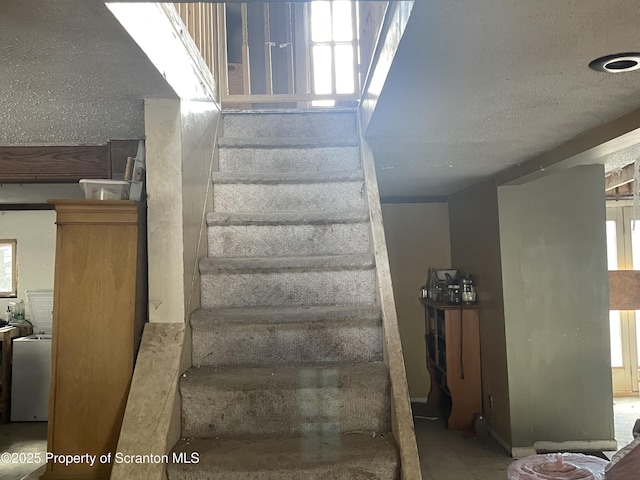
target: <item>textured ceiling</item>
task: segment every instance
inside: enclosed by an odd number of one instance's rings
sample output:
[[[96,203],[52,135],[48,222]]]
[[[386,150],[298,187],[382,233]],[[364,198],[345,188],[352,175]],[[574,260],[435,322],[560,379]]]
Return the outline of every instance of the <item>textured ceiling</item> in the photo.
[[[526,162],[584,132],[640,107],[640,71],[615,75],[593,72],[586,67],[593,58],[610,53],[640,50],[640,38],[637,27],[640,14],[637,2],[616,0],[559,1],[555,0],[418,0],[368,132],[376,156],[381,193],[386,196],[450,194],[516,164]],[[165,81],[100,0],[1,0],[0,11],[0,145],[81,144],[104,143],[110,139],[137,138],[144,134],[143,99],[149,97],[176,97]],[[635,145],[601,160],[610,171],[634,160],[640,152]]]
[[[381,194],[394,196],[450,194],[513,165],[525,162],[592,128],[602,125],[640,107],[640,71],[614,75],[595,72],[588,68],[589,61],[606,54],[640,50],[638,27],[640,12],[637,2],[616,0],[559,1],[555,0],[430,0],[416,4],[368,132],[376,157]],[[638,148],[633,147],[601,160],[609,171],[635,160]]]
[[[144,135],[143,99],[147,97],[170,98],[176,97],[163,78],[102,2],[93,0],[1,0],[0,5],[0,82],[0,145],[85,144],[103,144],[112,139],[140,138]]]

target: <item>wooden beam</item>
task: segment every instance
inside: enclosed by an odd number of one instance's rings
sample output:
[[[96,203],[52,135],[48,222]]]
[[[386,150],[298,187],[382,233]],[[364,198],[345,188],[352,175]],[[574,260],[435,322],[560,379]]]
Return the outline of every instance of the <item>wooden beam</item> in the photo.
[[[609,271],[609,308],[612,310],[635,310],[640,309],[640,271],[634,270]]]
[[[633,195],[633,191],[634,181],[624,184],[611,190],[606,191],[606,200],[615,200],[631,198]]]
[[[21,211],[44,210],[54,210],[54,206],[51,204],[44,203],[24,204],[26,203],[18,204],[4,204],[0,203],[0,211]]]
[[[630,164],[615,172],[609,174],[605,176],[605,191],[611,190],[634,181],[634,170],[635,162],[634,164]]]
[[[66,146],[0,147],[0,183],[74,183],[83,178],[110,178],[109,145],[102,146]]]

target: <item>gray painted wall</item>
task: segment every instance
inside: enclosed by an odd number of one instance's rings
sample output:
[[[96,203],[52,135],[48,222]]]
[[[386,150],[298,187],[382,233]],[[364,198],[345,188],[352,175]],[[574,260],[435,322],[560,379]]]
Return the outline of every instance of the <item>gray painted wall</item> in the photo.
[[[382,210],[397,314],[405,364],[410,398],[424,398],[429,394],[430,379],[426,364],[426,352],[424,322],[424,309],[418,298],[420,286],[424,284],[429,267],[446,268],[450,266],[450,252],[448,206],[446,203],[417,203],[413,204],[382,204]]]
[[[502,265],[509,391],[512,431],[512,447],[527,447],[539,442],[588,442],[609,441],[614,439],[608,320],[608,279],[606,262],[604,172],[600,164],[569,169],[519,186],[499,187],[498,192],[500,243],[502,250]]]
[[[449,205],[451,236],[451,265],[475,276],[477,287],[479,304],[483,395],[483,410],[495,433],[507,445],[511,443],[509,396],[505,326],[505,316],[502,293],[502,282],[497,189],[493,180],[489,180],[450,197]]]

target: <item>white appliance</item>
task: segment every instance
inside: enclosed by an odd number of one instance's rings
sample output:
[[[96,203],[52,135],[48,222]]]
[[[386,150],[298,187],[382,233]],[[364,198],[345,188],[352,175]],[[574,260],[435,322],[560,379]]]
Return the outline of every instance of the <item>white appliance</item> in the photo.
[[[34,334],[26,337],[17,338],[13,342],[12,381],[10,421],[47,421],[50,383],[53,295],[53,290],[33,290],[26,292],[27,307],[31,314],[31,320],[34,330]]]

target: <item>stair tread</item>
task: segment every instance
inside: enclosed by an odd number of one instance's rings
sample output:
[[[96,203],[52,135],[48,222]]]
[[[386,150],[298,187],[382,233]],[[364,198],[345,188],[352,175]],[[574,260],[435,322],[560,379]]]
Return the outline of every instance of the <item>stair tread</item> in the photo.
[[[298,307],[248,307],[226,308],[205,308],[197,310],[191,315],[191,325],[195,327],[221,323],[236,324],[296,323],[315,322],[325,321],[330,322],[363,321],[378,321],[382,318],[379,306],[345,305],[328,305],[326,306]]]
[[[369,221],[369,215],[367,211],[363,210],[333,211],[301,212],[275,213],[263,213],[259,212],[253,213],[237,213],[211,212],[207,214],[206,218],[208,226],[221,226],[236,225],[240,226],[249,225],[298,225],[302,224],[317,225],[328,225],[338,223],[363,223]]]
[[[337,182],[360,181],[364,179],[362,170],[343,170],[341,171],[328,171],[294,172],[258,173],[213,172],[212,176],[212,180],[214,184],[234,184],[238,183],[253,184],[278,184],[322,183]]]
[[[386,382],[388,378],[388,369],[382,362],[348,364],[344,363],[317,363],[290,365],[245,366],[212,366],[208,365],[192,367],[183,374],[180,387],[183,396],[189,392],[194,393],[202,389],[207,392],[216,391],[246,391],[267,390],[284,391],[291,390],[295,391],[306,388],[341,388],[345,386],[369,389],[373,386],[379,389],[382,378]]]
[[[329,433],[292,437],[229,439],[204,438],[190,439],[181,439],[174,448],[175,453],[187,453],[187,459],[192,452],[199,453],[199,464],[170,463],[167,468],[172,471],[204,471],[213,479],[216,475],[226,472],[269,472],[278,476],[264,478],[304,478],[306,474],[325,475],[330,471],[339,472],[341,478],[345,478],[345,468],[360,466],[357,471],[365,478],[393,479],[398,469],[398,453],[391,434],[378,435],[374,438],[370,432],[356,432],[344,434]],[[367,472],[386,472],[386,476],[368,476]],[[296,477],[284,476],[287,472],[295,473]],[[337,478],[339,477],[314,476],[313,478]]]
[[[288,271],[308,271],[351,270],[370,269],[375,267],[374,257],[371,253],[362,255],[303,256],[279,257],[205,257],[200,262],[200,273],[221,273],[228,272],[251,273],[262,273]]]
[[[296,148],[337,147],[355,147],[359,146],[359,139],[351,135],[337,137],[333,136],[303,137],[282,137],[278,138],[266,137],[222,137],[218,139],[218,148]]]
[[[357,108],[349,107],[315,107],[311,108],[283,108],[247,109],[225,109],[223,115],[224,116],[259,116],[272,114],[275,115],[283,115],[287,114],[294,115],[304,115],[309,114],[317,116],[339,114],[349,114],[353,115],[357,114],[358,110]]]

